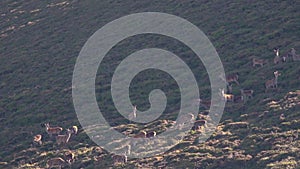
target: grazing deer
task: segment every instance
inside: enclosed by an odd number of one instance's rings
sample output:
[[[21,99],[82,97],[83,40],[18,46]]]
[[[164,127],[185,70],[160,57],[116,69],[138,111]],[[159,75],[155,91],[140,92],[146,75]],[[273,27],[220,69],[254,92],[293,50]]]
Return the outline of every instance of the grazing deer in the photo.
[[[114,164],[114,165],[123,164],[127,163],[127,155],[125,154],[123,155],[113,155],[112,157]]]
[[[128,119],[131,121],[134,121],[132,120],[136,119],[137,114],[136,116],[137,108],[137,106],[133,106],[133,111],[128,115]]]
[[[132,138],[146,138],[147,134],[145,131],[141,131],[141,132],[137,134]]]
[[[222,96],[224,97],[226,101],[229,101],[234,102],[234,95],[232,94],[225,94],[225,90],[223,88],[221,91]]]
[[[274,64],[278,64],[281,60],[279,54],[279,48],[274,48],[273,50],[275,54],[275,56],[273,60],[274,62]]]
[[[152,132],[147,132],[146,135],[147,138],[155,137],[156,136],[156,132],[154,131],[150,131]]]
[[[275,71],[274,74],[275,78],[271,79],[272,80],[267,80],[265,83],[266,90],[265,91],[266,93],[269,88],[277,88],[278,76],[282,75],[277,71]]]
[[[57,135],[61,133],[60,132],[64,129],[61,127],[50,127],[49,123],[47,123],[45,124],[46,130],[46,131],[50,136],[51,138],[53,135]]]
[[[290,52],[292,56],[293,61],[300,61],[300,55],[298,55],[296,54],[296,50],[293,48],[291,48],[291,52]]]
[[[263,66],[266,62],[266,60],[262,59],[253,58],[252,61],[252,66],[255,67],[256,65],[260,65],[262,68]]]
[[[254,90],[248,90],[240,89],[241,93],[242,96],[248,99],[254,98],[253,97]]]
[[[38,134],[39,135],[35,135],[33,138],[33,142],[34,144],[38,144],[41,145],[42,143],[42,135]]]
[[[239,84],[238,79],[239,77],[237,73],[233,74],[230,74],[226,76],[226,80],[227,84],[232,83],[230,82],[235,82],[238,86]]]
[[[48,160],[47,163],[47,168],[50,169],[54,167],[57,167],[61,169],[63,165],[64,166],[66,164],[68,164],[68,162],[67,162],[63,159],[59,157],[55,158],[53,158]]]
[[[68,143],[69,139],[70,139],[71,135],[73,132],[71,130],[67,129],[67,134],[65,135],[60,135],[56,136],[56,141],[58,145],[64,144]]]

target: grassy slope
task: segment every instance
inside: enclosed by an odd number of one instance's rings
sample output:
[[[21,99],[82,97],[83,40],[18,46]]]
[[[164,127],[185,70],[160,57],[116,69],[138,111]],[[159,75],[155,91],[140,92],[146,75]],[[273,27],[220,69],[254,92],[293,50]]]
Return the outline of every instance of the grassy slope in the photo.
[[[235,104],[228,104],[218,131],[210,138],[210,142],[203,144],[193,144],[193,137],[163,155],[163,159],[150,158],[130,161],[127,167],[131,167],[138,162],[158,167],[163,161],[167,161],[169,167],[180,166],[194,166],[194,162],[198,161],[203,168],[212,168],[219,166],[230,168],[240,168],[241,165],[248,168],[273,168],[284,168],[288,165],[292,167],[299,162],[299,140],[287,141],[300,124],[299,97],[286,93],[299,89],[299,76],[300,72],[299,63],[291,62],[281,65],[273,65],[271,61],[273,57],[272,48],[277,46],[286,51],[293,46],[300,51],[300,24],[299,1],[289,1],[251,2],[245,1],[236,2],[224,1],[125,1],[55,1],[47,2],[3,0],[0,4],[1,23],[0,56],[0,118],[1,122],[0,159],[3,163],[3,167],[18,166],[18,161],[25,159],[26,165],[34,167],[44,167],[46,159],[61,153],[57,152],[51,141],[46,141],[41,148],[30,148],[33,134],[45,133],[40,124],[48,121],[64,127],[79,125],[73,108],[70,88],[73,68],[78,54],[85,41],[99,28],[108,22],[127,14],[146,11],[157,11],[171,13],[187,19],[203,30],[215,46],[223,62],[227,73],[239,72],[240,76],[241,87],[255,89],[255,97],[245,105]],[[189,57],[192,53],[186,48],[178,48],[178,43],[166,38],[154,36],[144,37],[142,36],[125,40],[109,53],[106,62],[115,66],[122,57],[137,49],[145,47],[159,47],[169,49],[191,63],[195,61]],[[83,132],[72,140],[69,147],[76,152],[77,159],[73,167],[112,166],[110,157],[104,153],[103,158],[108,159],[97,163],[92,158],[100,153],[93,149],[94,145]],[[145,109],[149,106],[145,100],[147,92],[154,87],[145,80],[142,84],[133,86],[132,100]],[[100,68],[97,88],[98,92],[105,92],[97,99],[109,99],[107,92],[108,87],[104,83],[109,80],[113,67]],[[283,75],[279,78],[280,92],[263,93],[263,82],[271,77],[274,70],[279,70]],[[253,69],[250,63],[250,55],[268,59],[270,63],[266,67]],[[248,129],[235,128],[232,122],[241,121],[250,123]],[[176,96],[168,110],[172,112],[176,111]],[[232,159],[228,158],[232,151],[242,155]],[[286,113],[286,120],[282,122],[278,120],[281,113]],[[113,107],[109,105],[105,107],[106,112],[115,111]],[[207,86],[203,86],[205,82],[199,82],[202,91],[207,91]],[[199,73],[199,77],[205,77],[205,73],[194,67]],[[136,95],[141,91],[145,92],[139,99]],[[298,106],[294,106],[286,102],[298,102]],[[238,93],[238,86],[234,88],[234,93]],[[287,105],[291,107],[279,109]]]

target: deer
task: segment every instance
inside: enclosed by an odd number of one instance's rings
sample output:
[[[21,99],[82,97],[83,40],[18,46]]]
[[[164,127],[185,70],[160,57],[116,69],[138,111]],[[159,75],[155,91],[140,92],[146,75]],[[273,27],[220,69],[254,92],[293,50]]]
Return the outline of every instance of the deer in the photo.
[[[67,162],[63,159],[59,157],[57,157],[55,158],[49,159],[47,162],[47,168],[50,169],[54,167],[57,167],[61,169],[63,165],[64,167],[65,165],[66,164],[71,164]]]
[[[266,60],[262,59],[253,58],[252,61],[252,66],[255,67],[256,65],[260,65],[260,67],[264,67],[263,66],[266,62]]]
[[[127,163],[127,155],[125,154],[123,155],[113,155],[112,157],[114,164],[114,165],[123,164]]]
[[[152,132],[147,132],[146,134],[146,138],[156,137],[154,136],[156,136],[156,132],[154,131],[150,131]]]
[[[131,121],[134,121],[132,120],[136,119],[137,114],[136,116],[137,108],[137,106],[135,106],[137,105],[133,106],[133,111],[128,115],[128,119]]]
[[[74,132],[72,131],[68,129],[67,128],[67,133],[64,135],[57,135],[56,137],[56,141],[58,145],[69,143],[68,142],[71,136],[71,134]]]
[[[277,71],[275,71],[274,74],[275,78],[271,79],[266,81],[265,84],[266,89],[265,91],[266,93],[268,89],[271,88],[277,88],[278,76],[282,75]]]
[[[222,96],[224,97],[226,101],[229,101],[234,102],[234,95],[232,94],[226,94],[224,89],[222,89],[221,92]]]
[[[275,54],[275,56],[273,60],[274,62],[274,64],[278,64],[281,60],[279,54],[279,48],[274,48],[273,50]]]
[[[293,61],[300,61],[300,55],[298,55],[296,54],[296,50],[293,48],[292,47],[290,52],[292,56]]]
[[[78,127],[77,126],[73,126],[69,129],[71,130],[73,134],[77,135],[78,131]]]
[[[238,86],[239,84],[238,79],[239,77],[237,73],[233,74],[230,74],[226,76],[226,80],[227,84],[232,83],[230,82],[235,82]]]
[[[36,144],[41,145],[42,143],[42,135],[40,134],[36,135],[33,137],[33,143]]]
[[[248,90],[240,89],[241,95],[246,98],[249,99],[253,98],[253,96],[254,90]]]
[[[147,134],[146,131],[142,131],[140,132],[133,137],[134,138],[146,138]]]
[[[50,127],[49,123],[47,123],[45,124],[46,130],[46,131],[50,136],[51,138],[53,135],[57,135],[61,133],[60,132],[64,129],[61,127]]]

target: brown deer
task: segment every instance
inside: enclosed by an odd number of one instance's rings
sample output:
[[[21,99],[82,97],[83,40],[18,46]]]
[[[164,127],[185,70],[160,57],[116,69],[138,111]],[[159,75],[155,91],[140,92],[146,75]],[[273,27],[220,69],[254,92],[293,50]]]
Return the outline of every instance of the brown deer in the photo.
[[[42,135],[38,134],[39,135],[35,135],[33,138],[33,143],[36,144],[41,145],[42,143]]]
[[[150,131],[152,132],[147,132],[146,135],[147,138],[155,137],[156,136],[156,132],[154,131]]]
[[[256,65],[260,65],[260,67],[264,67],[263,66],[266,62],[267,64],[266,60],[262,59],[253,58],[252,61],[252,66],[255,67]]]
[[[226,101],[229,101],[234,102],[234,95],[232,94],[226,94],[224,89],[222,89],[221,92],[222,95]]]
[[[135,138],[146,138],[146,134],[147,135],[146,131],[142,131],[140,132],[134,136],[132,137]]]
[[[292,56],[293,61],[300,61],[300,55],[298,55],[296,54],[296,50],[293,48],[291,48],[291,52],[290,52]]]
[[[64,129],[61,127],[50,127],[49,123],[47,123],[45,124],[46,130],[46,131],[50,136],[51,138],[53,135],[57,135],[61,133],[60,132]]]
[[[275,71],[274,74],[275,77],[272,79],[266,81],[265,84],[266,89],[265,91],[266,93],[268,89],[271,88],[277,88],[278,78],[278,76],[282,75],[277,71]]]
[[[248,99],[254,98],[253,97],[254,90],[248,90],[240,89],[241,93],[242,96]]]
[[[74,132],[72,131],[68,129],[67,128],[67,133],[64,135],[57,135],[56,137],[56,141],[58,145],[69,143],[68,142],[71,136],[71,134]]]
[[[49,159],[47,162],[47,168],[50,169],[54,167],[57,167],[61,169],[61,168],[67,164],[70,164],[63,159],[59,157],[57,157],[55,158]]]
[[[238,79],[239,77],[237,73],[233,74],[230,74],[226,76],[226,80],[227,84],[232,83],[230,82],[235,82],[238,86],[239,84]]]

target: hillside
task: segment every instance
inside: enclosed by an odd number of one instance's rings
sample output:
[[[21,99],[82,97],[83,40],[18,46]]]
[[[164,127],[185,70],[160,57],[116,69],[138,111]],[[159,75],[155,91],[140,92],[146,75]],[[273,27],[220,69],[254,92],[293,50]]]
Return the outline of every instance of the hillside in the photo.
[[[64,152],[71,151],[75,154],[75,160],[71,165],[63,168],[201,168],[206,169],[215,168],[232,169],[245,168],[249,169],[266,168],[272,169],[293,168],[300,168],[300,140],[298,136],[300,129],[300,62],[293,62],[290,57],[285,63],[273,64],[274,48],[278,47],[283,55],[293,48],[300,54],[300,2],[295,0],[285,1],[224,1],[218,0],[210,1],[204,0],[168,1],[151,0],[136,1],[106,0],[100,1],[66,0],[37,1],[29,0],[1,0],[0,5],[0,126],[0,168],[45,168],[47,160],[56,157],[64,157]],[[223,63],[226,74],[238,73],[240,85],[233,84],[233,95],[240,95],[240,89],[254,89],[253,97],[246,102],[227,103],[221,121],[213,135],[205,142],[199,144],[195,136],[199,131],[192,131],[180,144],[161,155],[140,159],[129,159],[125,165],[114,166],[110,153],[93,143],[81,128],[74,109],[72,97],[72,76],[75,63],[81,49],[91,35],[107,23],[125,15],[147,11],[164,12],[182,17],[199,27],[208,37],[215,47]],[[138,50],[157,47],[171,51],[179,56],[191,67],[197,79],[201,95],[207,99],[211,98],[207,74],[202,64],[191,50],[180,42],[171,38],[152,34],[130,37],[117,44],[105,57],[97,72],[96,87],[97,100],[110,124],[122,132],[129,130],[134,133],[146,128],[162,133],[167,126],[163,120],[175,120],[180,106],[180,95],[176,81],[162,71],[148,70],[135,77],[130,88],[130,97],[133,105],[138,105],[139,110],[144,111],[149,108],[148,95],[154,89],[160,88],[166,93],[168,104],[163,116],[146,126],[135,123],[131,124],[117,113],[110,96],[110,84],[113,73],[117,66],[125,57]],[[66,129],[74,125],[79,126],[79,133],[71,137],[70,141],[65,147],[58,147],[53,139],[48,136],[43,125],[48,122]],[[264,82],[273,77],[273,72],[277,70],[281,74],[278,79],[278,88],[265,92]],[[252,56],[268,61],[263,67],[252,67]],[[43,145],[33,145],[32,140],[35,134],[43,135]],[[208,121],[205,108],[201,107],[198,113]]]

